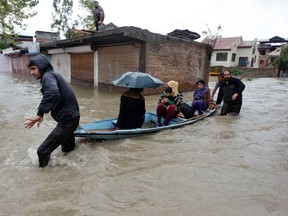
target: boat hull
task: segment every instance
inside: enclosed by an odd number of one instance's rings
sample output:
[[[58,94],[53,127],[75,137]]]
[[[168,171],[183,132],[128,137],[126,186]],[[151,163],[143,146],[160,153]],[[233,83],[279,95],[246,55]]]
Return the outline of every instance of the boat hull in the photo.
[[[111,140],[127,138],[158,132],[164,130],[176,128],[195,123],[211,115],[215,112],[215,109],[203,113],[203,115],[194,117],[190,119],[180,118],[175,118],[171,120],[167,126],[155,127],[157,120],[157,116],[155,112],[147,112],[145,115],[145,120],[144,124],[142,128],[130,129],[121,130],[116,128],[117,118],[113,118],[104,120],[101,120],[86,124],[81,124],[81,126],[76,129],[74,133],[76,137],[82,137],[89,138],[97,140]]]

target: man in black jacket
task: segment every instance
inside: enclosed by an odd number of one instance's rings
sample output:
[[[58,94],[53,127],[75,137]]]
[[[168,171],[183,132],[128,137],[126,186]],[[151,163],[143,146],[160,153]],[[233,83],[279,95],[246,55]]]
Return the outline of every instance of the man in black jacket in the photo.
[[[242,93],[245,88],[244,84],[241,80],[237,78],[231,77],[231,73],[229,70],[225,70],[223,74],[224,76],[224,81],[221,83],[216,103],[218,105],[224,100],[220,115],[226,115],[229,113],[239,114],[242,106]]]
[[[42,85],[41,91],[43,95],[42,99],[38,107],[38,111],[36,116],[28,119],[24,124],[26,129],[33,127],[35,123],[37,123],[38,128],[43,120],[44,113],[50,113],[54,120],[58,123],[56,127],[38,148],[37,152],[39,159],[39,167],[44,167],[48,165],[51,153],[59,146],[61,145],[62,151],[66,153],[75,149],[75,140],[74,131],[79,124],[80,115],[78,102],[74,93],[71,87],[60,74],[55,73],[52,66],[44,54],[39,54],[29,61],[28,67],[37,81],[39,78]]]

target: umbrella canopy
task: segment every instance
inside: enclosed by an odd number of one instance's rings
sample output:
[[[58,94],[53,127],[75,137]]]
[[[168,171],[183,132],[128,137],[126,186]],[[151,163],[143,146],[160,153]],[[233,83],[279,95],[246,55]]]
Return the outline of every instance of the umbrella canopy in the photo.
[[[161,80],[147,73],[139,72],[133,72],[129,71],[119,76],[111,82],[116,86],[122,87],[137,88],[156,88],[164,84]]]

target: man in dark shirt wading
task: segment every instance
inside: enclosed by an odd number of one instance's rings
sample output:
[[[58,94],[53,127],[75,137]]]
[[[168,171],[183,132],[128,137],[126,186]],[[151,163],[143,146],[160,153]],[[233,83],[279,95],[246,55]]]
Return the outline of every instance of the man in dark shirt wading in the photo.
[[[228,113],[239,114],[242,106],[242,93],[245,88],[244,84],[241,80],[237,78],[231,77],[231,71],[227,70],[225,70],[223,74],[224,76],[224,81],[221,83],[216,103],[218,105],[223,101],[223,105],[221,109],[221,114],[219,115],[227,115]]]
[[[43,95],[42,99],[38,107],[38,111],[36,116],[28,119],[24,124],[26,128],[32,128],[36,122],[38,127],[39,127],[43,120],[44,114],[49,113],[50,111],[52,117],[58,124],[40,146],[37,150],[39,161],[39,167],[43,167],[47,166],[50,160],[50,155],[57,147],[61,145],[63,153],[67,153],[75,149],[75,140],[74,131],[78,126],[80,117],[79,106],[75,95],[71,87],[60,74],[55,73],[52,66],[44,54],[39,54],[30,60],[28,67],[36,80],[40,80],[42,87],[41,91]]]

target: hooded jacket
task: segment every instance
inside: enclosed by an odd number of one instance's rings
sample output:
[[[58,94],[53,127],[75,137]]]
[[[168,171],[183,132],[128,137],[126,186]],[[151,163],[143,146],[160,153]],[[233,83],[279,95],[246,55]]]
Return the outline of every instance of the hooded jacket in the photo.
[[[53,119],[59,123],[63,123],[73,119],[80,116],[79,107],[76,97],[71,87],[63,77],[59,74],[55,73],[52,66],[48,60],[43,54],[39,54],[30,60],[32,62],[36,65],[41,75],[40,81],[42,85],[41,91],[43,95],[42,99],[38,107],[38,111],[37,115],[43,117],[45,113],[51,112]]]

